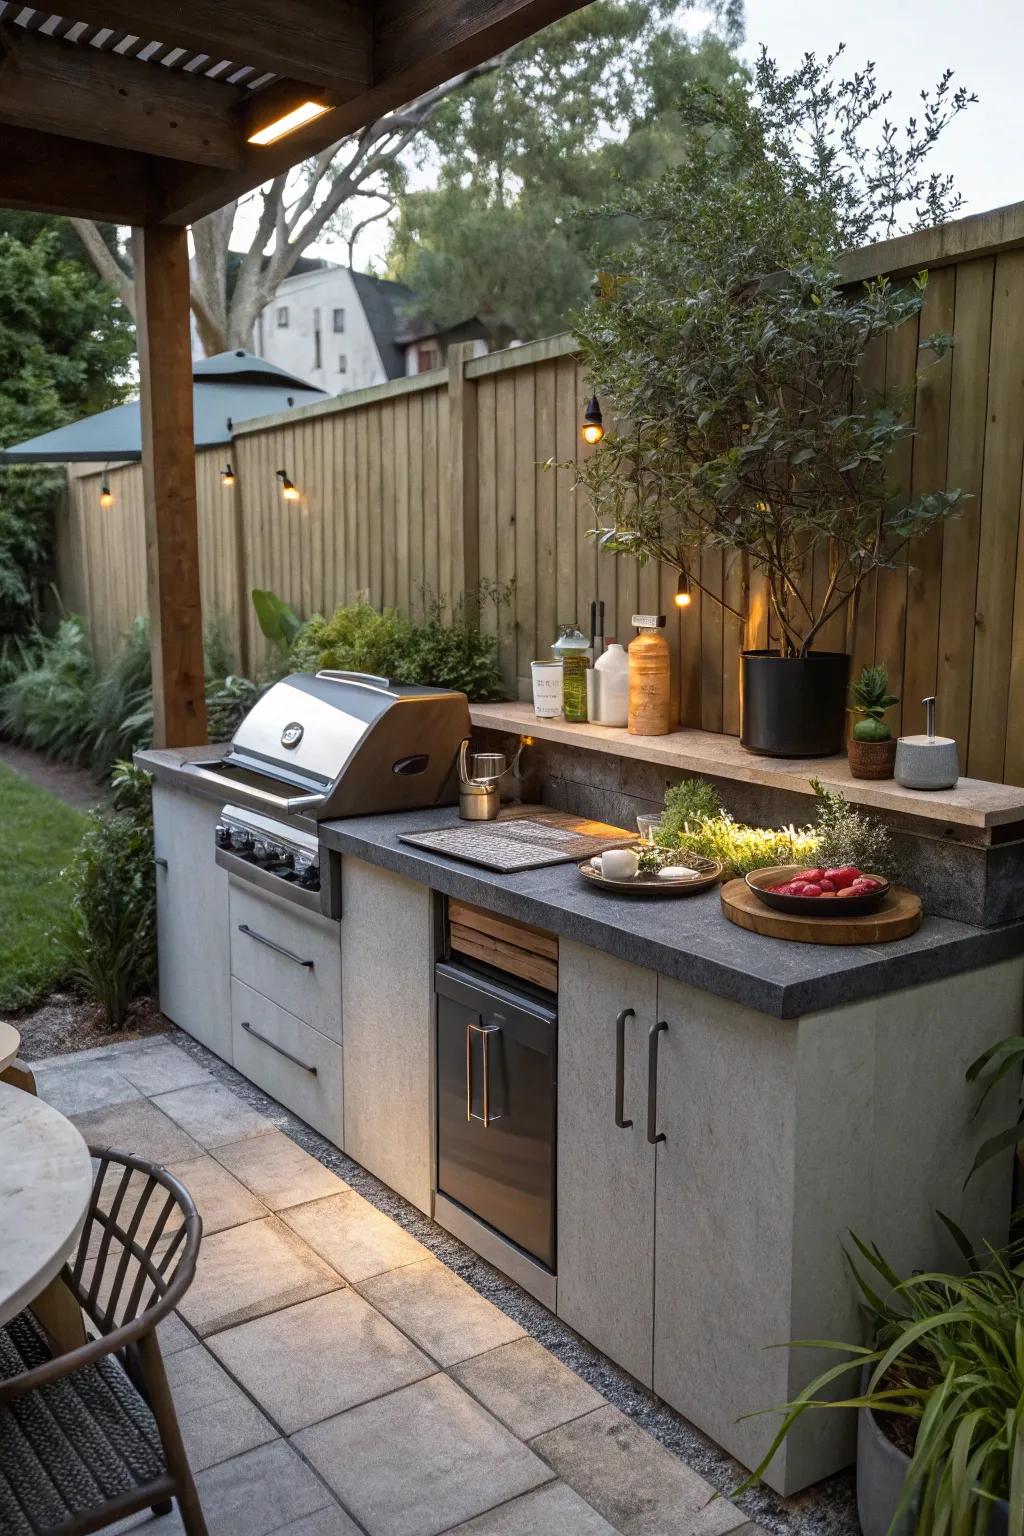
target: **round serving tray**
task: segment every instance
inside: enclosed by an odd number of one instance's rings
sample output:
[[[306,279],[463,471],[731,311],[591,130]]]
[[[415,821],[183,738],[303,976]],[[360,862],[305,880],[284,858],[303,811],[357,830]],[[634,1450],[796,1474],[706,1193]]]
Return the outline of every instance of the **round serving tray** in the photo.
[[[882,882],[882,889],[861,895],[839,899],[782,895],[766,887],[785,882],[809,865],[790,864],[752,871],[745,878],[746,885],[764,905],[776,911],[830,921],[835,918],[866,915],[882,909],[890,892],[890,883],[881,876],[872,876]]]
[[[592,867],[589,860],[577,865],[578,872],[588,884],[618,894],[648,897],[693,895],[713,887],[721,877],[723,870],[722,863],[700,856],[681,852],[679,861],[698,871],[697,878],[664,879],[655,874],[640,874],[628,880],[618,880],[607,877]]]

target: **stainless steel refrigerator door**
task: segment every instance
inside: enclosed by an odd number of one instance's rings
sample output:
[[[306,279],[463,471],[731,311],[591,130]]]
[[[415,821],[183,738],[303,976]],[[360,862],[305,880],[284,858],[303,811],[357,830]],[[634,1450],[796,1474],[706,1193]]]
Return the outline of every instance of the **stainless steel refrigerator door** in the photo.
[[[542,1004],[445,962],[436,968],[438,1015],[437,1069],[438,1189],[547,1266],[555,1268],[556,1012]]]

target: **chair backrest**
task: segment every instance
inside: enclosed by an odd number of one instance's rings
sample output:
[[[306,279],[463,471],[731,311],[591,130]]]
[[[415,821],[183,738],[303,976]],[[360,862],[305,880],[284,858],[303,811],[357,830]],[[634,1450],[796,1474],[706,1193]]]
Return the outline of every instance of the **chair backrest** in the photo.
[[[165,1169],[132,1154],[101,1147],[89,1147],[96,1167],[91,1200],[75,1258],[65,1273],[65,1280],[85,1313],[103,1335],[139,1321],[138,1334],[150,1329],[175,1306],[193,1278],[202,1228],[201,1218],[188,1191]]]

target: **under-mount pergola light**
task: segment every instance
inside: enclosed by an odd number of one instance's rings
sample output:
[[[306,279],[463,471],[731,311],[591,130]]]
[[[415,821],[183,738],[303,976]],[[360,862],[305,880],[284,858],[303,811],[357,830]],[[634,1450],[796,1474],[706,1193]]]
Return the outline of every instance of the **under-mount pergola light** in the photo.
[[[331,110],[330,106],[321,102],[306,101],[258,130],[249,136],[248,143],[261,146],[270,145]]]

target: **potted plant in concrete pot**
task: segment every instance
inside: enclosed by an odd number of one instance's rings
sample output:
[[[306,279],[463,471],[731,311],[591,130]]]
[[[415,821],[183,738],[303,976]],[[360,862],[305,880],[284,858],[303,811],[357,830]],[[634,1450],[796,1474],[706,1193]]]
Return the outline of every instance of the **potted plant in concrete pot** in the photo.
[[[864,668],[851,689],[853,712],[859,716],[852,729],[847,746],[847,752],[851,775],[857,779],[878,780],[893,778],[897,743],[884,719],[885,712],[899,702],[898,697],[889,694],[887,670],[884,665],[875,664]]]
[[[849,661],[843,634],[861,588],[874,571],[903,562],[913,541],[954,509],[962,493],[939,488],[911,497],[894,493],[887,463],[915,431],[904,401],[877,398],[865,362],[888,336],[920,315],[925,275],[899,287],[882,280],[846,288],[836,267],[837,253],[881,217],[869,175],[832,142],[841,94],[812,60],[787,80],[762,58],[753,83],[686,93],[682,108],[692,135],[682,165],[623,196],[620,208],[638,231],[574,326],[591,389],[607,397],[604,440],[575,467],[597,519],[593,533],[604,550],[666,563],[762,641],[743,651],[740,672],[741,740],[752,752],[788,756],[823,756],[843,750]],[[702,558],[717,553],[739,557],[744,598],[730,601],[708,583]],[[892,143],[889,148],[900,166],[889,215],[914,181],[914,164]],[[756,625],[749,595],[756,575],[764,606]],[[936,335],[925,342],[941,354],[950,338]],[[874,108],[858,100],[859,129]]]
[[[859,1255],[873,1272],[868,1279],[850,1257],[869,1322],[870,1346],[806,1340],[806,1347],[834,1350],[847,1357],[820,1374],[783,1409],[783,1421],[765,1457],[742,1487],[747,1489],[759,1478],[790,1428],[803,1413],[817,1409],[858,1410],[857,1503],[863,1536],[957,1536],[1021,1536],[1024,1516],[1024,1249],[1017,1247],[979,1259],[956,1225],[943,1218],[968,1264],[967,1273],[917,1273],[901,1280],[877,1249],[854,1239]],[[854,1393],[834,1398],[835,1382],[852,1377]]]

